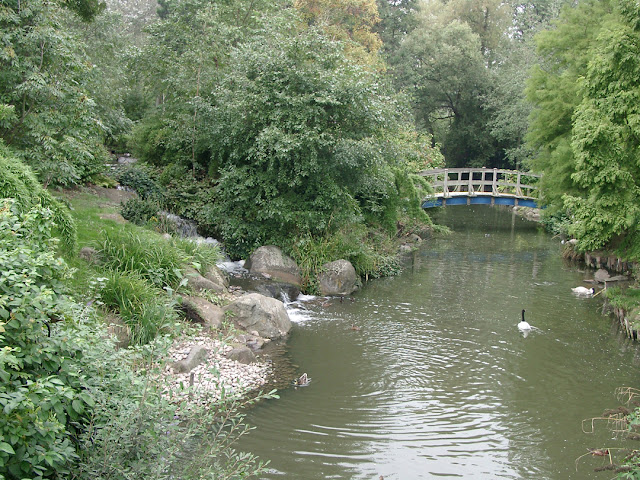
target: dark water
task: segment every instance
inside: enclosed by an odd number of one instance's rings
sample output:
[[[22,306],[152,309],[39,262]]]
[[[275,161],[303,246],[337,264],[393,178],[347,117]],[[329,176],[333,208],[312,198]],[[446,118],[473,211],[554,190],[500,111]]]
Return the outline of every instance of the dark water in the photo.
[[[559,241],[538,230],[537,225],[493,207],[450,207],[439,212],[438,222],[453,227],[454,235],[434,240],[414,255],[412,265],[399,277],[370,282],[349,301],[312,302],[305,305],[306,310],[291,312],[296,323],[287,346],[290,360],[313,379],[308,387],[280,391],[281,399],[264,402],[248,414],[248,422],[256,428],[238,446],[271,461],[271,472],[262,478],[315,479],[431,479],[440,478],[559,479],[612,478],[612,472],[594,473],[593,468],[604,464],[604,458],[584,457],[576,467],[575,461],[591,447],[624,445],[599,422],[595,434],[582,433],[582,421],[620,404],[613,393],[618,386],[640,386],[640,356],[637,346],[624,338],[610,318],[601,316],[601,298],[575,298],[569,288],[581,285],[586,273],[562,263]],[[535,330],[524,339],[516,327],[523,308]]]

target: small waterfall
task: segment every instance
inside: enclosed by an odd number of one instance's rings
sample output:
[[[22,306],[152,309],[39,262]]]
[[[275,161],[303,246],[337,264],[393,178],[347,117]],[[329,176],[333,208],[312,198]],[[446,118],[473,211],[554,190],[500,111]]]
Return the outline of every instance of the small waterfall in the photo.
[[[198,236],[197,227],[196,223],[181,217],[180,216],[163,211],[161,214],[165,219],[171,222],[175,225],[176,229],[180,236],[189,238]]]

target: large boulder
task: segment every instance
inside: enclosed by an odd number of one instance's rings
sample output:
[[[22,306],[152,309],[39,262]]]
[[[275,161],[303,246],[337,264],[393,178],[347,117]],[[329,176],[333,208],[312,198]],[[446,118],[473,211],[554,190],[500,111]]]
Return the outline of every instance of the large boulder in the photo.
[[[336,260],[322,266],[321,272],[318,276],[319,290],[322,295],[335,295],[342,296],[351,294],[359,287],[359,279],[352,264],[346,260]]]
[[[215,266],[210,266],[204,276],[207,279],[220,286],[225,289],[229,287],[229,282],[228,278],[222,270],[218,267],[214,265]]]
[[[295,285],[300,287],[302,283],[301,271],[293,259],[287,256],[276,246],[262,246],[253,252],[250,257],[245,263],[244,267],[252,274],[263,274],[273,279],[278,281]]]
[[[227,359],[233,360],[246,365],[250,364],[256,361],[256,356],[250,348],[246,346],[241,346],[234,348],[226,354]]]
[[[191,267],[187,267],[185,273],[187,280],[187,285],[196,292],[200,292],[208,290],[218,293],[224,293],[227,291],[227,287],[223,284],[217,283],[209,278],[202,276],[198,271]]]
[[[276,299],[268,297],[255,293],[250,293],[242,296],[232,302],[224,308],[225,313],[229,312],[232,320],[235,324],[247,331],[256,331],[258,336],[273,339],[277,339],[286,336],[291,328],[291,322],[283,303]]]
[[[182,308],[187,318],[197,323],[202,324],[207,328],[214,330],[215,329],[219,329],[224,319],[224,310],[218,306],[201,297],[193,296],[184,296],[182,299]]]
[[[204,346],[200,345],[194,345],[187,357],[180,361],[174,362],[171,366],[175,373],[185,373],[190,372],[194,368],[204,362],[207,358],[208,354],[208,350]]]
[[[258,293],[266,296],[275,298],[287,303],[291,302],[296,300],[300,293],[300,287],[292,284],[275,281],[262,277],[245,276],[234,279],[234,287],[238,287],[247,292]]]

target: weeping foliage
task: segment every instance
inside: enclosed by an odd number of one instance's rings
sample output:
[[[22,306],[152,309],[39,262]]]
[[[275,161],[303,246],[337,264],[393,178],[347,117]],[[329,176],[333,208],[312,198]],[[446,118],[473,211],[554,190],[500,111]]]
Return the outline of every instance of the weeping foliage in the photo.
[[[55,199],[42,187],[29,167],[16,158],[9,150],[0,143],[0,198],[15,198],[15,208],[24,213],[35,207],[41,206],[49,209],[53,212],[52,220],[66,248],[71,250],[75,247],[76,239],[76,230],[75,223],[67,208]]]
[[[640,9],[636,3],[623,0],[617,4],[621,11],[616,20],[606,24],[592,48],[592,56],[581,91],[584,97],[575,112],[572,147],[576,160],[576,169],[571,178],[587,192],[582,196],[566,195],[565,201],[575,217],[570,231],[580,240],[580,248],[595,249],[611,243],[618,237],[627,237],[634,243],[640,239],[640,22]]]
[[[532,171],[545,172],[540,185],[544,195],[543,200],[549,208],[550,213],[562,212],[565,208],[563,194],[580,195],[581,187],[573,181],[572,175],[575,171],[575,157],[571,147],[574,112],[581,100],[579,78],[585,74],[590,57],[589,49],[599,32],[604,19],[610,15],[611,9],[608,1],[587,1],[574,8],[566,7],[555,24],[555,28],[542,32],[535,37],[541,59],[540,63],[532,69],[526,90],[527,98],[533,105],[527,137],[527,141],[535,156],[530,163]]]

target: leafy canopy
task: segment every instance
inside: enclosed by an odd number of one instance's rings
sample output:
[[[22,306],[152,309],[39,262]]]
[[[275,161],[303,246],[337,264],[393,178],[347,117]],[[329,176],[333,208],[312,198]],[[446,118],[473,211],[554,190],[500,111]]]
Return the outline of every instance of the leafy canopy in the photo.
[[[3,2],[0,8],[0,29],[3,33],[0,51],[0,138],[22,156],[34,169],[45,184],[53,183],[67,185],[77,183],[101,170],[104,162],[104,151],[102,145],[102,130],[95,112],[94,102],[87,94],[86,84],[90,67],[84,56],[81,42],[64,27],[63,20],[67,12],[56,3],[42,0],[23,0],[15,2]],[[89,2],[76,1],[69,4],[80,11],[89,18],[94,14]]]
[[[306,29],[296,34],[275,33],[240,46],[232,56],[230,68],[220,88],[215,92],[216,106],[209,124],[217,126],[210,146],[222,168],[213,213],[217,220],[228,252],[237,257],[245,256],[261,244],[275,243],[282,246],[292,239],[308,235],[321,236],[350,222],[362,222],[362,215],[371,215],[379,220],[389,211],[385,205],[397,191],[392,166],[402,167],[404,159],[397,154],[403,145],[400,134],[406,126],[401,114],[404,110],[381,79],[373,72],[349,60],[340,46],[316,29]]]

